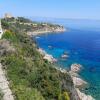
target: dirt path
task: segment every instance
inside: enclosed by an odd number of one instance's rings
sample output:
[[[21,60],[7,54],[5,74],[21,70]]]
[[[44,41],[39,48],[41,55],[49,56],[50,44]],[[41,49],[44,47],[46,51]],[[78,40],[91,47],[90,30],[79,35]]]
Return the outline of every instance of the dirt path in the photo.
[[[9,82],[8,82],[4,72],[2,68],[2,65],[0,63],[0,88],[4,95],[3,96],[3,100],[14,100],[14,98],[11,91],[9,87]]]

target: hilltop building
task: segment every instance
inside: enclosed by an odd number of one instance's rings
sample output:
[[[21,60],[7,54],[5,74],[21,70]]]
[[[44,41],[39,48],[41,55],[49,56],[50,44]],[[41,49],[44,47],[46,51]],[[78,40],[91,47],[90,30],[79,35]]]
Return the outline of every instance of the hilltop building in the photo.
[[[9,13],[5,13],[4,18],[12,18],[13,16]]]

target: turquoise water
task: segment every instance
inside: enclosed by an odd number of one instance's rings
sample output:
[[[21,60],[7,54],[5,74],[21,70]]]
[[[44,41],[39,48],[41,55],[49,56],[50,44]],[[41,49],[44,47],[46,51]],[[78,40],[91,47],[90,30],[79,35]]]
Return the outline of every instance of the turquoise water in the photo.
[[[38,36],[41,38],[36,38],[37,43],[39,47],[43,48],[45,50],[50,54],[52,54],[55,58],[59,59],[58,60],[57,64],[61,67],[66,68],[64,69],[70,68],[70,65],[74,63],[78,63],[83,65],[84,69],[80,72],[80,76],[89,83],[89,86],[83,90],[86,94],[92,95],[96,100],[100,100],[100,31],[98,31],[92,28],[92,30],[85,30],[76,28],[72,29],[72,26],[70,30],[71,31],[61,33],[53,34],[49,34]],[[61,59],[61,55],[66,51],[68,53],[69,57],[67,59],[63,60]],[[48,48],[48,46],[52,46],[52,49]]]

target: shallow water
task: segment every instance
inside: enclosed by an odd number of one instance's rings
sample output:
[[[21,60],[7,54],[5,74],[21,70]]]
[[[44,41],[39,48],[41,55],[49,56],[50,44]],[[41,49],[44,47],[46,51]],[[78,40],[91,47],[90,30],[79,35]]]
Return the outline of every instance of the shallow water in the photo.
[[[73,28],[75,29],[70,29],[70,31],[61,33],[53,34],[51,34],[41,35],[40,38],[36,38],[36,39],[38,46],[42,48],[48,52],[48,53],[53,55],[54,57],[58,59],[58,63],[57,64],[61,67],[67,69],[65,68],[70,68],[70,65],[74,63],[78,63],[83,65],[84,69],[80,72],[80,76],[89,83],[89,86],[84,90],[83,91],[87,94],[92,95],[96,100],[100,100],[100,31],[97,31],[96,28],[94,30],[93,28],[88,30],[84,30],[80,29],[80,31],[77,27],[77,29]],[[63,60],[61,59],[61,55],[66,51],[69,56],[67,59]],[[52,48],[48,48],[48,46],[52,46]]]

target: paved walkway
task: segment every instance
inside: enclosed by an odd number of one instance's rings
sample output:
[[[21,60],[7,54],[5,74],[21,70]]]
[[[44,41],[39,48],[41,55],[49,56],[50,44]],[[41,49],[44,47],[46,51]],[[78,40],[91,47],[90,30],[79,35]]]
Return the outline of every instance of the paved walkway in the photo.
[[[3,98],[3,100],[14,100],[14,98],[11,91],[9,87],[9,82],[8,82],[4,72],[2,68],[2,65],[0,63],[0,88],[4,95]]]

